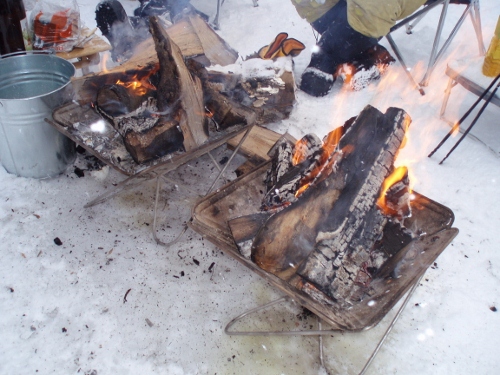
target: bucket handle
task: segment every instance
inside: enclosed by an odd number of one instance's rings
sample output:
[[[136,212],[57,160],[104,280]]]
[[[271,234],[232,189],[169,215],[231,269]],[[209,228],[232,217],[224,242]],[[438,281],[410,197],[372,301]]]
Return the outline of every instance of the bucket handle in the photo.
[[[30,54],[34,55],[37,54],[51,55],[56,53],[57,52],[53,49],[48,49],[46,50],[39,50],[23,51],[19,51],[8,53],[9,54],[0,55],[0,59],[1,59],[14,56]]]

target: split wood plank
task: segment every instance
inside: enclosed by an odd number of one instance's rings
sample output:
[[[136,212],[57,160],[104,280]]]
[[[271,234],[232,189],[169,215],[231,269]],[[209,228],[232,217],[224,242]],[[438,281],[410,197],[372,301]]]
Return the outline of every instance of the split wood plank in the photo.
[[[160,23],[158,17],[152,17],[150,20],[150,30],[155,40],[156,49],[160,62],[160,81],[159,90],[168,89],[172,84],[174,79],[176,82],[175,98],[180,101],[180,116],[179,125],[182,131],[184,138],[184,146],[187,152],[208,141],[208,132],[205,128],[205,114],[201,81],[198,77],[192,75],[186,66],[180,49],[172,40]],[[163,93],[159,91],[159,98],[158,106],[161,111],[167,111],[176,107],[177,103],[167,101],[162,106],[160,98],[173,93]]]
[[[255,126],[251,131],[244,143],[241,146],[239,152],[246,157],[255,160],[265,161],[270,159],[268,153],[271,148],[283,135],[266,128],[258,126]],[[235,148],[241,139],[242,135],[238,135],[228,142],[228,146],[231,148]],[[286,137],[295,143],[296,141],[291,135],[287,134]]]

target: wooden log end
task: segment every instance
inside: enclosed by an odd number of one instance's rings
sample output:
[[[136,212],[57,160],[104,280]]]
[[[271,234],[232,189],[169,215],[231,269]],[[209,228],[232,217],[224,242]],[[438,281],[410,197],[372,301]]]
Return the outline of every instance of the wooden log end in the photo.
[[[131,155],[135,162],[139,164],[147,162],[176,151],[184,151],[183,140],[183,134],[179,131],[177,122],[165,121],[160,123],[146,131],[142,132],[136,132],[130,131],[123,137],[125,146],[127,150]]]

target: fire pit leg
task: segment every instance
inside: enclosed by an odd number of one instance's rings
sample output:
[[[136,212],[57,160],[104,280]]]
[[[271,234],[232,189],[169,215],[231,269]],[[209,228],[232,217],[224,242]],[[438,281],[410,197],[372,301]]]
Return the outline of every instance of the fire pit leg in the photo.
[[[225,171],[240,148],[248,136],[255,125],[253,124],[251,125],[250,125],[232,153],[225,165],[219,173],[215,180],[209,189],[206,194],[207,195],[212,191],[215,185],[219,179]]]
[[[154,209],[154,213],[152,230],[152,234],[154,239],[157,244],[162,246],[169,247],[178,242],[182,237],[189,227],[186,223],[178,236],[172,241],[168,242],[164,242],[160,240],[157,234],[157,210],[159,199],[159,193],[161,184],[160,179],[163,175],[158,175],[156,178],[156,187]],[[254,126],[252,123],[248,128],[239,142],[231,154],[231,155],[222,170],[217,164],[210,152],[210,151],[207,152],[216,165],[219,171],[217,176],[205,195],[208,195],[212,190],[217,182],[225,171],[232,160],[239,150],[241,146],[244,142],[250,133]],[[192,221],[192,217],[190,217],[188,221]]]
[[[184,164],[207,153],[208,152],[222,145],[242,132],[247,131],[253,127],[253,123],[252,125],[248,125],[234,133],[228,134],[213,142],[201,146],[196,149],[177,158],[175,162],[168,160],[161,164],[155,165],[127,178],[109,189],[106,193],[102,194],[89,202],[83,208],[88,208],[98,204],[102,203],[118,194],[122,191],[138,186],[147,181],[154,179],[158,176],[162,176]]]
[[[223,332],[228,335],[243,336],[292,336],[296,335],[303,336],[310,336],[319,335],[319,355],[321,366],[325,369],[324,360],[324,353],[322,336],[340,332],[342,330],[322,330],[322,326],[320,318],[318,316],[318,330],[294,331],[230,331],[230,328],[238,321],[251,314],[255,313],[282,302],[292,301],[292,298],[288,296],[284,296],[262,305],[246,311],[231,320],[226,326]],[[407,305],[412,296],[419,285],[423,276],[422,274],[409,290],[406,297],[385,332],[381,338],[359,374],[360,375],[364,375],[382,347]]]
[[[157,244],[162,246],[169,247],[173,245],[179,241],[188,228],[187,224],[185,224],[179,235],[173,240],[168,243],[161,241],[157,235],[156,224],[157,226],[157,210],[159,199],[159,194],[161,182],[160,181],[161,176],[156,177],[156,190],[155,195],[154,214],[153,219],[152,234],[154,239]]]
[[[397,322],[400,316],[407,305],[409,301],[419,284],[423,276],[423,274],[415,283],[409,291],[407,296],[393,319],[390,324],[386,331],[382,337],[363,368],[359,374],[360,375],[365,374],[368,368],[373,361],[376,356],[383,345],[388,336]]]

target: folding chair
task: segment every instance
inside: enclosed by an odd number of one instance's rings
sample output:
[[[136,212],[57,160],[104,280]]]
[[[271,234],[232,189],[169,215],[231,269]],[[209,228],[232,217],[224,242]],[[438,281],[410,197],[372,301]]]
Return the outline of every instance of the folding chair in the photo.
[[[485,48],[482,35],[480,14],[479,11],[479,0],[452,0],[452,4],[462,5],[466,6],[464,11],[440,49],[439,46],[442,32],[450,0],[428,0],[422,8],[408,17],[402,20],[392,27],[386,37],[398,60],[402,66],[413,85],[419,90],[422,95],[425,94],[422,87],[428,85],[432,73],[439,59],[441,58],[462,25],[467,15],[470,15],[478,42],[479,52],[480,56],[485,54]],[[419,84],[410,72],[391,34],[403,26],[406,26],[406,30],[407,34],[411,34],[414,27],[421,19],[424,16],[438,5],[443,5],[432,48],[429,60],[425,74]]]
[[[215,29],[219,29],[220,27],[220,20],[219,22],[220,10],[221,6],[224,2],[226,0],[217,0],[217,9],[215,18],[213,22]],[[256,7],[258,6],[258,0],[252,0],[253,2],[253,6]]]

